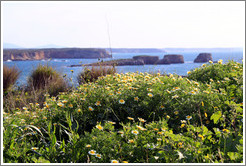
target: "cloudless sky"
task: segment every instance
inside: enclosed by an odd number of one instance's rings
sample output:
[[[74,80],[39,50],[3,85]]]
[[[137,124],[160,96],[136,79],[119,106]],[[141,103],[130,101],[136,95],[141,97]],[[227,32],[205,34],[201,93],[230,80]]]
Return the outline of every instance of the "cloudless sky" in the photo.
[[[199,47],[243,47],[245,43],[245,1],[219,1],[215,2],[211,1],[188,1],[184,2],[178,1],[170,2],[172,1],[134,1],[108,1],[102,2],[98,1],[64,2],[36,2],[1,2],[2,14],[2,19],[3,42],[7,43],[11,43],[25,47],[35,47],[43,45],[52,44],[70,47],[109,47],[109,36],[111,40],[111,46],[117,48],[121,47],[128,48],[155,48],[178,47],[188,47],[192,48]]]

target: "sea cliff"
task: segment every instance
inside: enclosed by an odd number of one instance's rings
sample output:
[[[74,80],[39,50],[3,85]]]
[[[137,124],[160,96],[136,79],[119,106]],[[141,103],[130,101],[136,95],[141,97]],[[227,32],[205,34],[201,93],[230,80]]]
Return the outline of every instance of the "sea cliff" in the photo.
[[[84,48],[60,48],[58,49],[53,48],[49,49],[4,49],[3,52],[3,59],[4,61],[11,60],[15,61],[34,60],[53,59],[63,59],[67,58],[80,59],[88,59],[107,58],[111,58],[112,56],[104,49]]]

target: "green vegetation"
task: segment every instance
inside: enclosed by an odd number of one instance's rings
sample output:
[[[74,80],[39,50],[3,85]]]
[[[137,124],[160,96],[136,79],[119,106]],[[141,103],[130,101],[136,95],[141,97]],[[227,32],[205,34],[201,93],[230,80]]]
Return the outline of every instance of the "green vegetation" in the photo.
[[[78,74],[77,79],[79,84],[87,83],[89,82],[93,82],[95,81],[101,76],[111,75],[116,73],[116,69],[115,67],[105,66],[100,65],[99,67],[92,66],[91,68],[84,68],[82,72]]]
[[[59,91],[60,92],[66,91],[67,87],[67,85],[66,83],[60,74],[56,72],[53,68],[47,65],[39,65],[36,69],[32,71],[31,75],[28,80],[28,87],[30,87],[34,89],[34,90],[38,90],[43,89],[47,92],[53,96],[58,95]]]
[[[3,68],[3,90],[6,92],[14,85],[19,77],[20,73],[20,71],[15,67],[9,67],[4,65]]]
[[[20,109],[14,109],[9,112],[4,111],[3,152],[4,162],[59,163],[107,163],[111,162],[151,163],[243,163],[243,68],[242,64],[231,61],[225,64],[220,63],[205,65],[201,68],[188,72],[188,78],[183,78],[176,75],[163,76],[158,73],[154,75],[146,73],[132,73],[120,74],[116,73],[99,77],[93,81],[82,84],[74,90],[66,92],[61,92],[56,97],[49,94],[43,94],[45,98],[45,103],[31,103]],[[228,73],[222,77],[217,76],[229,68]],[[204,73],[218,73],[203,78]]]

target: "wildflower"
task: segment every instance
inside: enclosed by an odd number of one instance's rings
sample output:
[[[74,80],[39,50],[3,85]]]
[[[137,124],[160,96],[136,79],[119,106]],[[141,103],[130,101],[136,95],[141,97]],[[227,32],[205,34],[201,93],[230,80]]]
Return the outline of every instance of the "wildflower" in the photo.
[[[185,124],[183,124],[185,123],[181,124],[181,128],[185,127]]]
[[[174,114],[176,115],[180,112],[177,111],[175,111]]]
[[[161,104],[160,109],[164,109],[164,106],[162,105]]]
[[[159,131],[160,130],[156,128],[152,129],[155,131]]]
[[[89,111],[93,111],[94,109],[90,106],[88,107]]]
[[[153,97],[153,94],[151,93],[146,94],[150,97]]]
[[[119,163],[119,161],[117,160],[111,160],[111,163]]]
[[[204,114],[207,119],[207,113],[205,112]]]
[[[138,97],[134,97],[134,101],[138,101],[140,99]]]
[[[131,133],[135,135],[138,135],[140,133],[136,130],[133,130]]]
[[[199,137],[203,140],[204,140],[204,136],[200,134],[197,136]]]
[[[226,77],[224,79],[225,81],[229,81],[230,79]]]
[[[165,90],[168,91],[166,92],[170,94],[171,92],[169,90]]]
[[[46,120],[48,118],[44,116],[43,119]]]
[[[145,122],[147,121],[142,118],[138,118],[140,122],[144,123]]]
[[[94,150],[90,150],[88,153],[91,155],[96,155],[96,151]]]
[[[54,126],[57,126],[57,123],[53,123]]]
[[[166,131],[166,128],[161,128],[162,131]]]
[[[73,73],[75,71],[73,70],[69,70]]]
[[[27,107],[23,107],[23,110],[27,110],[28,108]]]
[[[85,98],[80,98],[81,101],[85,101]]]
[[[148,88],[147,87],[147,91],[153,92],[152,91],[152,89]]]
[[[124,132],[122,131],[118,131],[119,134],[124,134]]]
[[[62,103],[67,103],[67,100],[63,100]]]
[[[173,97],[172,95],[172,99],[180,97],[178,95],[174,95]]]
[[[162,139],[161,138],[157,138],[157,141],[161,141]]]
[[[189,93],[193,95],[197,93],[193,91],[191,91],[191,92]]]
[[[129,163],[126,161],[122,161],[122,163]]]
[[[71,104],[67,105],[71,108],[73,108],[73,105]]]
[[[119,92],[118,90],[117,94],[121,94],[120,90]]]
[[[119,102],[121,104],[125,104],[125,101],[122,99],[120,99]]]
[[[222,64],[223,60],[221,59],[217,62],[220,64]]]
[[[84,147],[89,148],[92,146],[89,144],[88,144]]]
[[[56,104],[61,107],[65,106],[64,105],[63,103],[59,102]]]
[[[191,71],[188,71],[187,74],[191,74]]]
[[[109,121],[107,122],[111,124],[117,124],[115,122]]]
[[[128,117],[126,117],[130,120],[134,120],[134,118]]]
[[[101,159],[101,154],[96,154],[96,157],[100,159]]]
[[[212,64],[214,62],[210,60],[209,59],[209,63]]]
[[[32,147],[31,149],[35,151],[39,148],[36,147]]]
[[[179,148],[182,148],[183,147],[183,143],[181,142],[179,142],[178,145]]]
[[[202,67],[205,67],[206,65],[207,64],[203,64]]]
[[[96,128],[100,129],[98,130],[103,130],[103,127],[100,125],[96,125]]]
[[[187,121],[188,120],[192,119],[192,116],[188,115],[189,116],[186,116]]]
[[[81,109],[76,110],[79,112],[81,112]]]
[[[132,140],[128,140],[128,143],[134,143],[134,140],[130,139]]]
[[[162,132],[157,132],[157,134],[162,135],[164,133]]]
[[[207,91],[202,91],[205,93],[209,94],[209,92]]]
[[[222,131],[226,133],[227,133],[231,132],[227,129],[223,129]]]
[[[35,103],[36,106],[39,106],[39,103]]]
[[[170,116],[168,115],[165,116],[167,117],[165,118],[170,119]]]
[[[94,104],[97,106],[101,106],[100,101],[98,101]]]

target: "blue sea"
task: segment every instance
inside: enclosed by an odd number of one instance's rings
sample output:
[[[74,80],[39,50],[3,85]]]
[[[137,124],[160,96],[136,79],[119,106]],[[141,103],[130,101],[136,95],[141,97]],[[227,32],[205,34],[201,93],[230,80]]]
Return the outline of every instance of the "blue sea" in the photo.
[[[144,72],[159,72],[165,74],[174,74],[183,75],[183,76],[187,75],[187,71],[189,71],[195,68],[199,67],[204,63],[193,63],[194,59],[197,57],[200,52],[196,51],[191,52],[179,52],[157,53],[113,53],[113,58],[102,59],[105,61],[115,59],[127,59],[137,55],[146,55],[159,56],[161,60],[165,54],[180,54],[184,56],[185,64],[156,65],[152,65],[134,66],[116,66],[118,73],[137,72],[135,71]],[[83,69],[83,67],[67,67],[71,65],[86,64],[91,63],[98,62],[98,59],[53,59],[48,61],[41,60],[35,61],[3,61],[4,65],[11,66],[15,66],[22,71],[20,77],[17,82],[17,85],[21,85],[26,83],[28,77],[35,68],[40,64],[47,64],[51,66],[62,74],[67,74],[69,78],[73,78],[75,85],[77,84],[76,77]],[[224,63],[229,60],[233,60],[241,63],[243,59],[243,51],[230,51],[228,52],[212,52],[213,61],[217,61],[222,59]],[[70,70],[74,70],[73,75]]]

